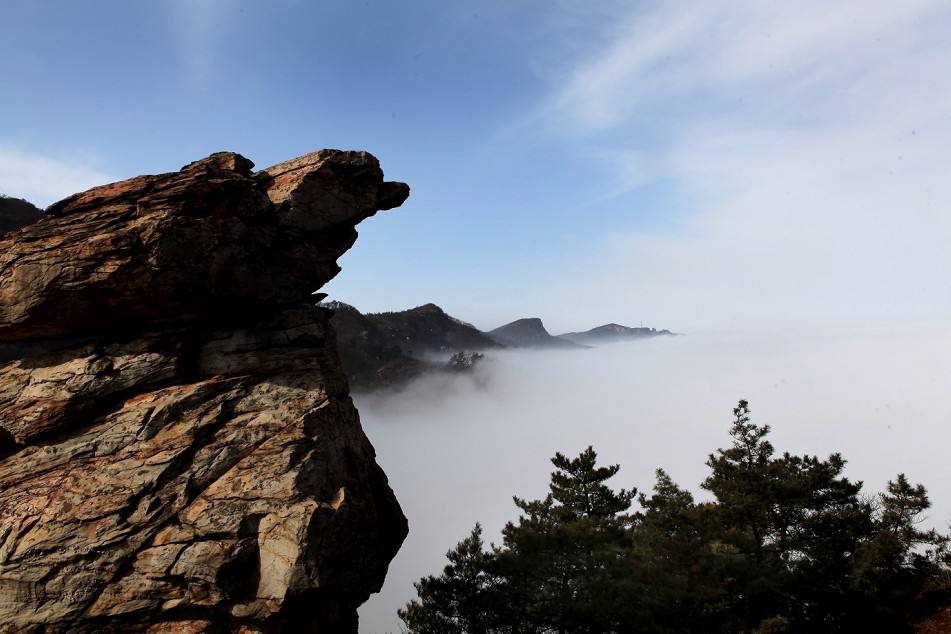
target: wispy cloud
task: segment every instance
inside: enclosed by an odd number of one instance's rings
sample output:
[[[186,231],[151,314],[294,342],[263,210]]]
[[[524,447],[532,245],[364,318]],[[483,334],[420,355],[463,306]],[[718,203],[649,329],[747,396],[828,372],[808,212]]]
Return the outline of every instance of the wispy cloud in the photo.
[[[234,9],[232,0],[173,0],[172,26],[177,43],[177,48],[185,74],[185,80],[193,88],[202,88],[212,78],[215,68],[220,34],[223,24],[228,22]]]
[[[25,198],[37,206],[44,207],[69,195],[116,179],[90,166],[87,160],[81,158],[51,157],[0,145],[0,193],[9,196]]]
[[[913,0],[901,3],[872,1],[860,4],[844,2],[757,3],[716,0],[703,3],[675,2],[656,3],[653,9],[617,16],[605,28],[611,35],[605,48],[592,58],[577,60],[573,68],[566,69],[567,79],[543,107],[554,121],[570,124],[583,132],[616,129],[640,117],[672,119],[691,116],[699,107],[706,112],[744,110],[764,102],[795,107],[795,97],[826,95],[847,101],[848,94],[829,95],[829,89],[842,88],[841,82],[869,75],[880,64],[892,65],[897,55],[912,53],[923,43],[918,38],[931,27],[931,36],[941,37],[948,25],[930,23],[943,12],[948,19],[944,4],[930,0]],[[769,88],[769,95],[756,93]]]
[[[654,317],[668,325],[688,321],[690,326],[718,321],[874,317],[936,317],[951,312],[951,259],[946,256],[951,230],[951,215],[944,212],[951,198],[951,85],[946,78],[951,62],[951,8],[945,3],[921,0],[905,2],[663,3],[617,17],[604,27],[608,43],[596,54],[562,69],[565,79],[544,101],[534,119],[546,133],[566,137],[610,168],[616,184],[605,195],[618,195],[659,179],[673,184],[689,209],[675,234],[614,236],[595,260],[572,281],[573,306],[550,308],[582,322],[607,293],[625,318]]]

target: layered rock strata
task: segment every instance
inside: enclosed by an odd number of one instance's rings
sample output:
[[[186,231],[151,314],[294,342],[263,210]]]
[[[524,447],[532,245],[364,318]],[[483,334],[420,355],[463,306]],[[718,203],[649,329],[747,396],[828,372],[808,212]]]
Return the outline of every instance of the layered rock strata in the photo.
[[[360,425],[339,360],[329,310],[316,307],[314,292],[339,271],[336,261],[356,240],[355,225],[375,212],[401,205],[410,191],[404,183],[385,182],[377,160],[367,153],[324,150],[253,173],[251,162],[236,153],[217,153],[173,173],[140,177],[82,192],[49,207],[46,218],[0,240],[0,632],[173,632],[232,631],[357,632],[356,608],[381,586],[388,565],[408,531],[406,521]]]

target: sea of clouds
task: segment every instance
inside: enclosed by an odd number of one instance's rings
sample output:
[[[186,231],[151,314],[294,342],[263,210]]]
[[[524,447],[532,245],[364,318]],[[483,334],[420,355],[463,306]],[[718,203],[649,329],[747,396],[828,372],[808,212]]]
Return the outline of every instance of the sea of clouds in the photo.
[[[649,490],[656,467],[663,467],[680,484],[703,496],[698,486],[707,474],[707,454],[727,445],[732,409],[741,397],[750,400],[755,423],[772,425],[772,440],[777,450],[821,455],[840,451],[848,461],[847,476],[865,482],[867,493],[878,492],[899,471],[928,487],[934,505],[926,522],[945,531],[951,522],[951,466],[947,453],[951,431],[951,325],[932,323],[750,333],[703,333],[618,344],[580,351],[514,351],[491,354],[474,375],[425,377],[398,392],[354,395],[363,423],[409,520],[410,534],[390,568],[384,589],[361,608],[361,632],[400,632],[395,611],[416,594],[411,583],[423,575],[437,573],[445,563],[444,556],[479,520],[489,541],[498,541],[502,525],[517,516],[510,496],[543,497],[551,468],[549,458],[557,451],[574,455],[591,443],[603,461],[623,466],[613,485]]]

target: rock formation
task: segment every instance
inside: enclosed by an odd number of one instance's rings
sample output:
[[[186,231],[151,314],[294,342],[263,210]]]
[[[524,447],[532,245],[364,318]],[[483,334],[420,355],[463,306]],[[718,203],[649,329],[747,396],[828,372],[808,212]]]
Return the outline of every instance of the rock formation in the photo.
[[[355,225],[375,212],[401,205],[410,191],[404,183],[385,182],[377,160],[367,153],[324,150],[254,173],[252,163],[236,153],[217,153],[173,173],[139,177],[80,193],[51,206],[42,221],[15,231],[0,241],[0,632],[174,632],[232,631],[357,632],[356,607],[380,588],[388,565],[408,531],[406,521],[363,432],[340,365],[328,310],[314,306],[314,292],[339,271],[336,261],[356,240]]]

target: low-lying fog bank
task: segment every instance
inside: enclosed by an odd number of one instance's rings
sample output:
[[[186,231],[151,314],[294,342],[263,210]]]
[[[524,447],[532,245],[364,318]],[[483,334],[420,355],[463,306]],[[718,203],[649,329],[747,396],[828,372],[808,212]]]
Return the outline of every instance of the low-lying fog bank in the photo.
[[[785,332],[773,335],[696,335],[629,342],[589,350],[492,353],[474,375],[441,375],[420,380],[398,393],[355,395],[364,425],[410,522],[410,534],[393,563],[381,594],[373,596],[360,611],[362,633],[400,632],[395,611],[415,595],[411,582],[442,569],[445,552],[465,536],[477,520],[483,523],[487,540],[497,541],[504,522],[517,516],[510,496],[541,497],[545,493],[551,466],[548,460],[557,450],[573,455],[592,443],[603,461],[623,465],[613,485],[649,490],[655,468],[664,467],[678,483],[697,492],[706,472],[707,454],[727,444],[732,409],[740,398],[750,399],[754,423],[770,423],[776,451],[825,455],[839,450],[848,461],[847,476],[865,482],[866,493],[879,492],[898,471],[927,486],[933,503],[929,522],[945,531],[951,519],[951,471],[948,448],[951,437],[951,325],[864,328],[860,330]]]

